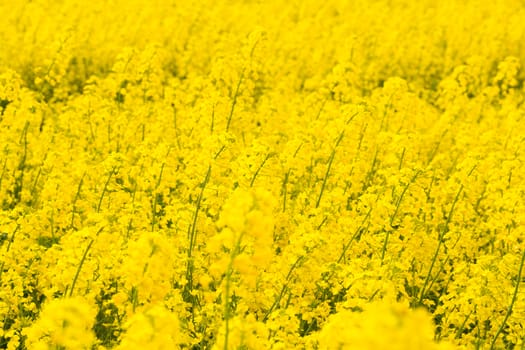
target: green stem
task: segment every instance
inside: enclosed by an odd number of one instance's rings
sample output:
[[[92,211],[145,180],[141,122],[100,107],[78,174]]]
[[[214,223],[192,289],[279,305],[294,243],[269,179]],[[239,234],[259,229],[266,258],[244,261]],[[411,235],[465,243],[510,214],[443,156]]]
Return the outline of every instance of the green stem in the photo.
[[[155,227],[157,223],[157,209],[158,199],[159,193],[157,193],[157,189],[159,188],[162,178],[165,165],[165,163],[163,163],[161,167],[159,178],[155,187],[155,190],[153,195],[152,212],[152,217],[151,228],[152,232],[155,231]]]
[[[390,219],[389,227],[386,232],[386,235],[382,249],[381,258],[381,265],[383,265],[383,263],[386,251],[390,233],[391,233],[392,227],[394,220],[396,217],[400,207],[400,205],[410,185],[411,184],[415,181],[418,176],[420,172],[418,171],[406,185],[403,190],[398,200],[397,201],[395,210]]]
[[[7,159],[8,159],[6,155],[2,169],[2,173],[0,175],[0,190],[1,188],[3,179],[6,171]]]
[[[344,135],[344,131],[342,131],[336,142],[334,147],[331,153],[326,171],[318,198],[316,204],[316,208],[318,208],[320,204],[324,191],[330,172],[333,162],[335,155],[336,150]]]
[[[255,181],[256,178],[263,167],[268,159],[270,158],[271,154],[272,153],[268,153],[261,164],[260,165],[254,174],[252,178],[250,183],[250,187],[253,187],[253,185]]]
[[[106,181],[98,203],[96,212],[99,213],[100,211],[101,205],[106,192],[107,192],[107,189],[112,176],[118,171],[116,167],[115,166],[110,172]]]
[[[422,287],[419,299],[419,304],[422,304],[423,299],[425,296],[425,292],[431,277],[434,266],[437,260],[438,255],[444,239],[444,235],[448,232],[449,227],[455,207],[455,206],[459,199],[459,197],[463,189],[463,185],[461,185],[458,191],[452,204],[447,218],[444,226],[438,237],[438,244],[433,256],[423,287]]]
[[[231,279],[233,272],[233,265],[235,258],[240,252],[240,247],[243,235],[241,232],[237,241],[230,254],[230,260],[227,269],[225,278],[226,280],[224,306],[225,330],[224,350],[228,350],[229,336],[229,320],[231,317],[231,306],[230,301],[231,283]]]
[[[455,339],[460,339],[466,324],[468,320],[475,310],[475,307],[465,318],[461,325],[458,329],[455,336]]]
[[[262,321],[265,322],[269,319],[268,318],[273,311],[279,304],[287,289],[291,279],[293,271],[299,266],[299,264],[305,260],[305,256],[299,256],[298,258],[291,267],[287,274],[286,279],[285,277],[285,282],[282,287],[280,292],[276,297],[273,303],[266,313],[265,314]]]
[[[84,172],[77,187],[76,195],[75,196],[72,205],[72,213],[71,217],[70,228],[73,228],[74,223],[74,219],[76,212],[76,203],[78,199],[80,196],[80,194],[83,183],[84,178],[86,174],[86,172]]]
[[[287,191],[287,186],[289,178],[291,171],[291,167],[285,175],[285,177],[283,181],[282,188],[281,192],[283,196],[283,207],[282,212],[284,213],[286,209]]]
[[[193,249],[196,243],[196,228],[198,216],[200,209],[204,191],[209,181],[211,173],[211,164],[208,168],[205,178],[202,184],[201,185],[201,190],[197,199],[196,208],[196,210],[195,210],[191,227],[190,236],[190,245],[188,255],[191,257]]]
[[[193,287],[193,273],[194,267],[192,255],[196,242],[197,237],[197,233],[196,229],[198,216],[200,209],[204,191],[209,181],[211,174],[211,164],[208,168],[205,178],[201,186],[201,190],[197,199],[196,208],[194,213],[193,220],[188,230],[188,234],[189,246],[187,254],[188,258],[186,276],[187,280],[187,284],[185,288],[187,297],[190,298]]]
[[[226,131],[229,131],[229,129],[234,112],[237,101],[238,96],[240,91],[240,87],[244,77],[245,69],[244,67],[240,75],[236,88],[233,98],[231,106],[229,115],[227,120]]]
[[[521,258],[518,274],[516,284],[510,305],[509,306],[503,321],[495,335],[490,346],[490,350],[494,349],[497,339],[503,330],[509,318],[512,313],[515,302],[517,298],[518,291],[521,280],[522,273],[523,269],[523,266],[525,262],[525,250],[524,248]]]
[[[399,163],[398,168],[398,170],[401,170],[405,154],[406,150],[406,149],[404,146],[401,154]]]
[[[354,240],[361,234],[362,234],[365,222],[369,219],[371,214],[372,208],[370,208],[365,217],[349,241],[343,248],[343,250],[340,256],[337,261],[337,263],[341,263],[342,259],[343,260],[346,253],[349,248]]]
[[[85,250],[82,257],[74,277],[72,283],[69,295],[71,297],[73,294],[74,289],[80,272],[85,261],[88,253],[94,241],[92,238]]]

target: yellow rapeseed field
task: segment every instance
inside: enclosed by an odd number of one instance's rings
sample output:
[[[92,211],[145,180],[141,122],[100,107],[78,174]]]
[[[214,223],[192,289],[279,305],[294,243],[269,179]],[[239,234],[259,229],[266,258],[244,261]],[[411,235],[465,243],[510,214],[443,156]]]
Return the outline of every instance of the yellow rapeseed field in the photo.
[[[146,0],[0,0],[0,349],[18,350],[143,349],[276,349],[336,350],[357,349],[525,349],[525,61],[525,2],[521,0],[228,0],[206,1]]]

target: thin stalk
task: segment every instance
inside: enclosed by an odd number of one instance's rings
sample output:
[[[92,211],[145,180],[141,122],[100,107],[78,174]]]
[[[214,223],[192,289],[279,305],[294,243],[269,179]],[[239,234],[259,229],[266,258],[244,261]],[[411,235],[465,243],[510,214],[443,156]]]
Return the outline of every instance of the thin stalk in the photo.
[[[400,205],[409,187],[416,179],[419,176],[420,172],[418,171],[406,185],[403,189],[401,194],[398,200],[397,201],[396,206],[394,212],[390,218],[389,227],[386,232],[386,235],[382,249],[381,258],[381,266],[383,263],[384,259],[387,248],[387,246],[393,223],[396,217],[400,207]]]
[[[187,284],[185,288],[190,296],[193,289],[193,272],[194,268],[192,256],[193,250],[196,243],[197,235],[196,227],[197,223],[198,215],[201,207],[201,203],[203,196],[204,191],[209,181],[211,174],[211,164],[208,168],[205,178],[201,186],[201,190],[198,197],[192,223],[190,225],[188,229],[188,234],[189,246],[187,255],[188,257],[186,276],[187,280]]]
[[[241,232],[237,241],[230,254],[230,260],[227,269],[225,278],[226,283],[225,288],[224,311],[225,323],[225,333],[224,350],[228,350],[229,336],[229,319],[232,317],[230,308],[231,308],[230,300],[231,284],[231,279],[233,272],[233,265],[235,258],[240,252],[240,247],[243,235]]]
[[[27,154],[28,145],[27,136],[28,129],[30,124],[27,120],[25,124],[20,138],[19,143],[23,145],[23,153],[18,166],[18,170],[20,171],[20,175],[15,177],[15,187],[13,195],[14,195],[14,203],[15,205],[21,201],[23,186],[24,175],[26,166]]]
[[[134,182],[134,188],[133,188],[131,204],[132,208],[132,216],[129,220],[128,222],[127,229],[126,238],[129,239],[130,237],[131,231],[133,224],[133,217],[135,213],[135,198],[137,190],[137,182]]]
[[[461,325],[458,329],[455,336],[455,339],[460,339],[463,332],[466,324],[468,320],[475,310],[475,307],[465,318]]]
[[[231,106],[229,115],[227,120],[226,131],[229,131],[229,129],[234,112],[237,101],[238,96],[240,91],[240,87],[244,77],[246,67],[245,69],[244,67],[240,75],[236,88],[233,98]]]
[[[262,321],[265,322],[267,321],[270,315],[276,307],[278,307],[280,302],[286,291],[290,282],[292,274],[295,269],[299,267],[299,264],[303,262],[306,258],[303,256],[299,256],[298,258],[291,267],[286,276],[285,281],[285,282],[282,287],[280,292],[276,297],[274,300],[273,304],[271,306],[265,314]]]
[[[82,257],[72,282],[71,288],[69,292],[69,296],[70,298],[73,294],[74,289],[80,272],[85,261],[88,253],[94,241],[92,238],[85,250]]]
[[[179,130],[178,126],[177,117],[177,109],[173,103],[172,102],[173,115],[173,119],[176,142],[179,150],[180,148],[181,150],[180,139]]]
[[[205,178],[201,186],[201,190],[197,199],[196,208],[194,214],[190,232],[190,245],[188,253],[189,257],[191,257],[193,249],[196,243],[196,228],[198,216],[200,209],[204,191],[209,181],[211,173],[211,164],[208,168]]]
[[[327,168],[323,181],[321,188],[320,193],[317,200],[316,205],[315,207],[318,208],[320,204],[324,191],[330,172],[333,162],[335,156],[336,150],[341,141],[344,136],[344,131],[342,131],[335,144],[330,156]]]
[[[422,287],[419,299],[419,304],[421,304],[425,296],[425,292],[431,277],[434,266],[437,260],[438,255],[441,247],[443,243],[444,236],[448,231],[449,227],[455,207],[455,206],[459,199],[459,197],[463,189],[463,185],[461,185],[450,208],[449,213],[444,226],[438,237],[438,244],[432,259],[423,287]]]
[[[214,159],[217,159],[225,149],[226,147],[224,144],[219,151],[215,154]]]
[[[428,290],[431,290],[433,286],[437,281],[440,275],[445,269],[445,267],[450,259],[450,255],[448,255],[445,259],[441,264],[437,272],[428,286]],[[461,234],[460,234],[457,239],[452,248],[453,250],[461,238]],[[441,293],[439,297],[441,297],[443,291],[447,289],[445,288],[444,288]],[[446,285],[445,287],[447,287],[450,280],[450,278]],[[452,274],[450,277],[451,278]]]
[[[54,209],[52,206],[51,211],[50,217],[49,219],[50,225],[51,235],[54,241],[55,237],[55,228],[54,213]]]
[[[31,189],[31,193],[33,198],[33,203],[36,203],[36,199],[37,197],[35,193],[36,192],[36,188],[42,172],[42,167],[40,167],[33,183],[33,185]]]
[[[215,103],[212,108],[211,121],[210,129],[210,133],[213,134],[215,121]]]
[[[359,139],[358,144],[357,150],[360,151],[362,144],[363,138],[364,140],[364,135],[368,126],[368,124],[364,124],[364,125],[361,130]]]
[[[76,195],[75,196],[72,203],[72,213],[71,217],[70,228],[73,228],[74,223],[74,219],[76,212],[76,203],[78,199],[80,196],[80,194],[83,183],[84,178],[86,174],[86,172],[84,172],[77,187]]]
[[[317,231],[319,231],[327,221],[328,220],[328,216],[325,216],[321,222],[317,227]]]
[[[399,163],[398,168],[398,170],[401,170],[404,159],[405,154],[406,150],[406,149],[404,146],[401,154]]]
[[[283,181],[282,188],[281,192],[283,196],[283,207],[282,212],[284,213],[286,209],[287,191],[287,187],[288,181],[291,171],[291,169],[289,169],[287,173],[286,172],[285,177]]]
[[[227,120],[226,131],[228,132],[237,102],[237,99],[239,95],[240,89],[240,87],[244,78],[247,66],[245,65],[242,70],[239,78],[233,98],[231,106],[229,115]],[[249,58],[252,59],[255,49],[257,46],[259,42],[259,40],[257,40],[251,49]]]
[[[0,188],[1,190],[2,183],[6,170],[7,161],[7,157],[6,155],[2,169],[2,173],[0,175]]]
[[[365,222],[369,219],[371,214],[372,208],[370,208],[365,217],[359,226],[354,233],[351,238],[343,248],[342,252],[339,258],[338,257],[337,263],[341,263],[342,259],[343,260],[346,253],[349,248],[354,240],[362,233],[364,226]]]
[[[268,159],[269,159],[272,154],[270,153],[268,153],[261,164],[260,165],[254,174],[252,178],[250,183],[250,187],[254,187],[253,186],[254,183],[256,178],[263,167]]]
[[[524,248],[521,258],[516,284],[510,305],[509,306],[503,321],[496,333],[491,343],[490,350],[494,349],[497,339],[503,330],[509,318],[512,313],[515,302],[517,298],[518,291],[521,280],[522,273],[525,260],[525,250]]]
[[[118,169],[117,171],[118,168],[114,167],[110,172],[106,181],[98,203],[96,212],[99,213],[100,211],[100,210],[104,196],[107,191],[108,186],[112,176],[117,173]]]
[[[378,163],[378,158],[379,148],[376,148],[376,149],[372,163],[370,170],[368,171],[363,184],[362,191],[363,192],[365,192],[371,184],[374,175],[376,171],[376,167]]]
[[[432,162],[436,155],[438,151],[442,141],[447,133],[448,131],[449,130],[445,130],[442,134],[440,138],[435,145],[435,146],[430,153],[427,161],[427,165],[428,165]]]
[[[155,227],[157,223],[156,217],[157,219],[157,211],[158,197],[159,193],[157,193],[157,189],[159,188],[162,178],[165,165],[165,163],[163,163],[160,171],[159,178],[155,187],[155,191],[153,195],[152,212],[152,218],[151,227],[152,233],[155,229]]]
[[[16,234],[20,226],[18,223],[14,230],[9,241],[8,241],[6,249],[6,253],[9,252],[11,245],[13,242]],[[1,281],[5,263],[5,261],[2,261],[2,265],[0,267],[0,281]]]

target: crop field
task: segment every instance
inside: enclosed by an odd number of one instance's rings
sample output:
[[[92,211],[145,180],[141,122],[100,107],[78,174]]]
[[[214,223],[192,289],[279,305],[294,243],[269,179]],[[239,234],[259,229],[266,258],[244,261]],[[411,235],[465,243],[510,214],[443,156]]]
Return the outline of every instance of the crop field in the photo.
[[[0,349],[19,350],[145,349],[242,350],[525,349],[525,2],[517,0],[268,0],[177,1],[173,0],[0,0]]]

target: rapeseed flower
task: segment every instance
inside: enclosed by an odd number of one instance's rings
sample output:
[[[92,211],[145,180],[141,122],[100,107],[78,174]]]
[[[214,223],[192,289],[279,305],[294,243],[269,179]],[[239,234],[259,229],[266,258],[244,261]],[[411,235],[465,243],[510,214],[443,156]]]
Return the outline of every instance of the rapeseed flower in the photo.
[[[350,349],[407,348],[510,349],[523,347],[525,301],[523,292],[525,185],[523,142],[524,115],[525,8],[520,1],[341,1],[212,1],[192,2],[117,0],[79,4],[73,0],[0,2],[0,320],[0,348],[15,349],[153,348],[166,349]]]

